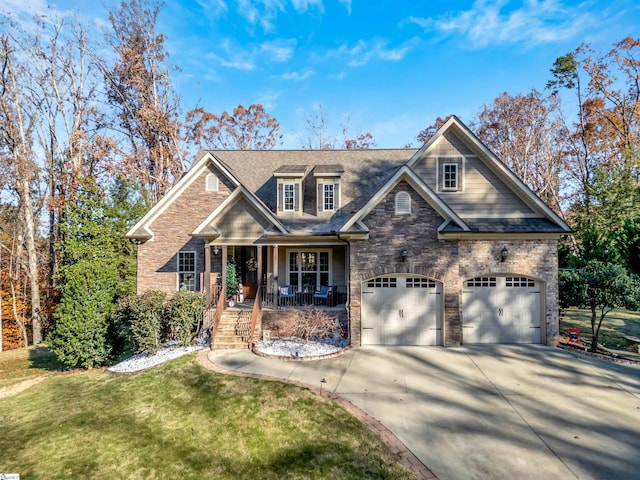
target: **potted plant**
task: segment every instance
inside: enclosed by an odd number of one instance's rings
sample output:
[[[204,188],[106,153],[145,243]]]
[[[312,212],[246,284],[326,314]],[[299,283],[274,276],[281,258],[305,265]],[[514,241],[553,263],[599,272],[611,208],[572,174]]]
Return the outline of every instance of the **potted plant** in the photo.
[[[236,265],[233,263],[228,263],[226,271],[226,292],[228,304],[231,308],[235,304],[233,299],[237,295],[238,291],[238,282],[237,278]]]

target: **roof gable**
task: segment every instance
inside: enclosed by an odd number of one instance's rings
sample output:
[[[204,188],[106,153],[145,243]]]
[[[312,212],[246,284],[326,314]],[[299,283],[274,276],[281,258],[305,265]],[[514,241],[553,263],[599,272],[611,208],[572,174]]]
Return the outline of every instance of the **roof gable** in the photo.
[[[360,224],[359,229],[361,229],[363,224],[362,221],[366,216],[399,182],[405,181],[414,188],[414,189],[445,221],[441,228],[452,222],[463,231],[469,231],[469,228],[462,219],[441,200],[430,187],[427,186],[409,167],[405,165],[398,170],[369,200],[366,204],[347,221],[340,231],[342,233],[347,233],[356,225]]]
[[[540,216],[545,217],[558,226],[562,231],[567,232],[571,231],[567,224],[552,210],[517,176],[501,161],[455,116],[451,116],[438,130],[433,137],[418,150],[406,164],[415,169],[420,161],[427,158],[431,152],[436,152],[441,144],[445,142],[451,142],[451,138],[459,138],[456,148],[461,156],[471,158],[469,166],[474,167],[471,162],[475,161],[475,167],[482,165],[482,171],[473,171],[478,175],[484,175],[488,183],[499,182],[507,196],[506,201],[511,197],[514,210],[519,210],[518,216]],[[477,216],[489,217],[487,209]],[[510,216],[503,213],[496,213],[495,217]],[[434,185],[438,183],[436,166]],[[515,205],[516,201],[522,202],[522,208]],[[442,196],[448,196],[443,191]],[[489,202],[485,205],[489,208]]]
[[[217,161],[211,154],[207,153],[200,157],[182,177],[178,181],[125,235],[124,237],[142,241],[146,241],[153,238],[153,232],[150,227],[154,220],[158,218],[174,201],[182,195],[185,191],[207,168],[209,163],[214,164],[217,169],[235,186],[241,185],[238,181],[221,162]]]
[[[217,237],[223,233],[219,227],[219,224],[227,214],[229,214],[236,205],[244,199],[247,203],[254,214],[263,219],[261,226],[265,229],[272,228],[281,233],[286,235],[287,231],[273,214],[252,194],[244,186],[240,186],[223,202],[202,222],[197,226],[191,235],[202,237]]]

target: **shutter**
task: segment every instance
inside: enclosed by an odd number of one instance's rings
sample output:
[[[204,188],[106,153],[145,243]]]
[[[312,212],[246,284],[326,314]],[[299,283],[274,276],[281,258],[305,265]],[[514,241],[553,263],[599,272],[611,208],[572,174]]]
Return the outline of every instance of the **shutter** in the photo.
[[[299,199],[300,195],[299,194],[300,186],[297,182],[294,185],[294,211],[296,211],[296,212],[300,210],[300,204]]]
[[[317,200],[317,208],[318,212],[322,212],[324,209],[324,192],[323,187],[324,187],[322,183],[318,183]]]
[[[284,200],[283,195],[283,184],[279,183],[281,184],[278,184],[277,193],[277,210],[281,212],[282,210],[283,212],[283,204]]]
[[[339,192],[340,194],[339,187],[339,183],[335,183],[334,186],[334,211],[338,211],[341,207],[340,202],[340,197]]]

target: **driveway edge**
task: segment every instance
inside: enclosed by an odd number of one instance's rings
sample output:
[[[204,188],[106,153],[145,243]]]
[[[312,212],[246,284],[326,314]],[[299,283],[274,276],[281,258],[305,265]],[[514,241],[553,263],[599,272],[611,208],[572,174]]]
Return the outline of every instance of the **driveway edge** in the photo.
[[[414,473],[418,480],[438,480],[435,474],[423,463],[388,429],[377,419],[338,395],[325,391],[320,392],[319,388],[300,382],[258,374],[250,374],[220,367],[209,359],[209,351],[202,350],[197,353],[197,358],[200,365],[209,370],[220,373],[286,383],[306,388],[323,397],[331,400],[338,404],[359,420],[371,431],[378,436],[391,452],[398,456],[402,465]]]

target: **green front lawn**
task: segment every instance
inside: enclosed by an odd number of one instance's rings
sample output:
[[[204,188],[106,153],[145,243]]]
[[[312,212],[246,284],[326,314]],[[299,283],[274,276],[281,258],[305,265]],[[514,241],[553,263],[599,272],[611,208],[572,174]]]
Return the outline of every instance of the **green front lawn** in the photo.
[[[249,479],[408,479],[414,476],[403,468],[377,437],[339,406],[303,388],[282,383],[222,375],[206,370],[198,364],[194,355],[189,355],[144,372],[128,375],[115,375],[99,370],[51,376],[41,383],[17,395],[0,400],[0,472],[21,473],[21,478],[40,479],[64,478]],[[0,357],[0,369],[6,362]]]
[[[0,352],[0,388],[6,387],[17,383],[64,369],[64,367],[48,349],[44,346],[17,349]]]
[[[599,335],[599,343],[606,347],[615,348],[625,348],[625,343],[624,336],[633,336],[640,337],[640,312],[635,312],[624,310],[614,310],[606,315],[601,327]],[[561,333],[566,333],[569,328],[578,328],[583,342],[590,344],[592,339],[591,330],[591,311],[584,309],[570,308],[562,311],[560,318],[560,329]]]

